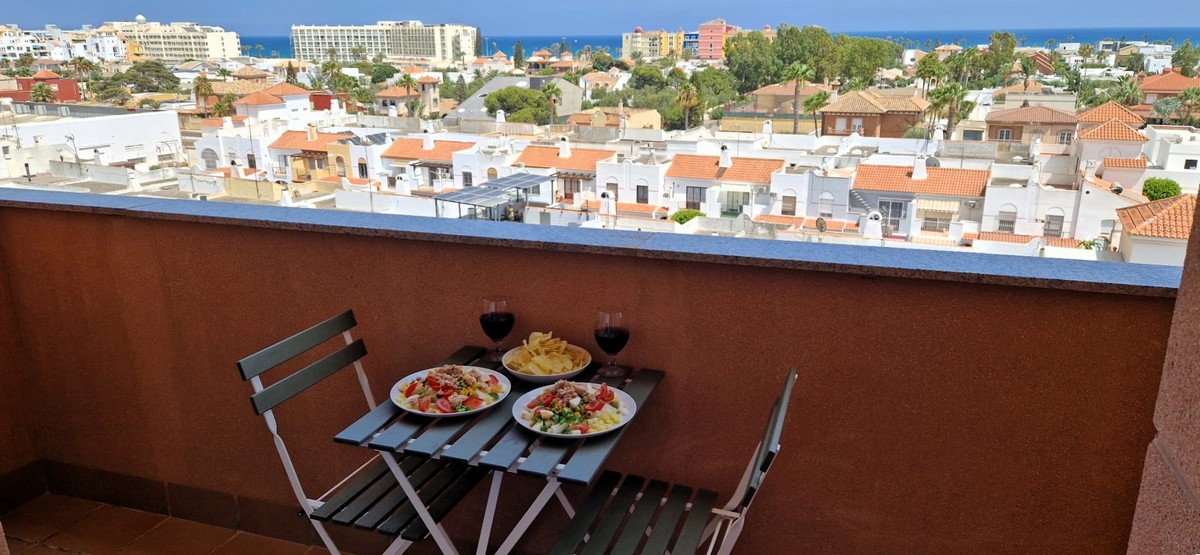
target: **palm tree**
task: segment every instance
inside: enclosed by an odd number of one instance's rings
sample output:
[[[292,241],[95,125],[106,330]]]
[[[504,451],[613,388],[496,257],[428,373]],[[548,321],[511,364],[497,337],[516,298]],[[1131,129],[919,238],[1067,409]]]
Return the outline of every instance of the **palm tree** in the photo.
[[[815,74],[814,70],[806,64],[798,62],[793,62],[783,70],[781,77],[784,83],[794,82],[793,89],[793,134],[799,134],[799,124],[801,108],[801,103],[800,96],[802,87],[809,81],[813,79]]]
[[[1083,63],[1088,63],[1094,53],[1094,48],[1089,44],[1084,44],[1079,47],[1078,53],[1081,58]]]
[[[323,63],[321,67],[321,74],[327,87],[329,87],[330,91],[336,93],[338,84],[337,80],[337,76],[341,74],[341,66],[338,62],[330,60]]]
[[[358,45],[351,48],[351,55],[354,59],[358,61],[362,61],[366,59],[366,48],[360,45]]]
[[[1152,112],[1161,117],[1165,124],[1170,124],[1175,114],[1182,110],[1182,102],[1179,98],[1173,97],[1165,97],[1155,102],[1152,108]]]
[[[144,98],[139,101],[138,106],[142,108],[148,108],[152,110],[157,110],[161,107],[161,103],[157,100],[152,98]]]
[[[1021,58],[1020,63],[1021,73],[1023,77],[1023,90],[1027,91],[1030,78],[1036,73],[1036,67],[1031,56],[1025,56]]]
[[[1192,113],[1200,109],[1200,88],[1196,87],[1189,87],[1183,91],[1178,98],[1181,102],[1185,121],[1184,123],[1189,125],[1192,124]]]
[[[237,99],[236,95],[232,94],[225,94],[213,108],[212,112],[214,116],[222,117],[232,115],[234,111],[233,104]]]
[[[30,91],[30,100],[34,102],[47,103],[56,101],[56,94],[54,90],[45,83],[37,83]]]
[[[229,78],[232,74],[232,72],[226,68],[221,67],[218,71],[218,76],[224,79]]]
[[[683,85],[676,99],[676,103],[684,112],[684,130],[690,129],[692,123],[691,116],[692,110],[699,105],[701,100],[694,86],[689,83]]]
[[[938,104],[947,109],[947,138],[952,137],[955,128],[958,110],[963,103],[968,92],[966,88],[957,83],[949,83],[939,87],[930,93],[930,99],[932,104],[936,97]]]
[[[279,51],[277,50],[274,50],[270,51],[270,57],[273,58],[278,58],[279,56]]]
[[[206,76],[200,74],[193,82],[193,92],[196,98],[196,102],[200,105],[201,110],[207,109],[207,101],[208,97],[214,94],[212,84]]]
[[[828,103],[831,95],[826,91],[820,91],[809,97],[804,103],[804,111],[812,116],[817,137],[821,136],[821,127],[818,123],[817,118],[818,114],[818,110]]]
[[[254,49],[256,53],[256,57],[261,58],[263,57],[262,54],[265,49],[264,45],[260,44],[255,44]]]
[[[1141,103],[1145,95],[1136,81],[1126,76],[1109,86],[1106,93],[1110,99],[1127,106],[1131,106]]]
[[[557,103],[562,99],[562,92],[554,83],[546,83],[540,90],[541,94],[549,101],[550,107],[551,123],[557,123]]]
[[[332,48],[327,49],[326,54],[328,60],[332,60],[336,61],[338,58],[338,49],[330,47]]]
[[[358,105],[360,110],[364,109],[369,106],[373,106],[374,98],[370,90],[365,87],[356,87],[351,93],[350,99]]]

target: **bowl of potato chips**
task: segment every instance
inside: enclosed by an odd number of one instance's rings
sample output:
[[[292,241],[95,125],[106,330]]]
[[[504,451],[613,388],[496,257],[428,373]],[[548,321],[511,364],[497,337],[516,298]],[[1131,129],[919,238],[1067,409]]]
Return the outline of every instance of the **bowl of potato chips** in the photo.
[[[514,377],[528,382],[540,384],[549,384],[561,379],[569,379],[581,373],[592,362],[592,355],[582,348],[568,343],[560,338],[553,337],[552,333],[533,332],[521,345],[508,351],[502,358],[503,365]]]

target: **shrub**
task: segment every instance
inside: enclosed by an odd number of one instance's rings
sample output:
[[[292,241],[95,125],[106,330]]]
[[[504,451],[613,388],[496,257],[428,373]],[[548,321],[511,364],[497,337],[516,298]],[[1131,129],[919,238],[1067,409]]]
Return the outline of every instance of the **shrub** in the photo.
[[[697,217],[702,217],[706,215],[699,210],[689,209],[686,209],[675,212],[671,217],[672,220],[679,224],[684,224]]]
[[[1165,178],[1150,178],[1145,180],[1142,192],[1150,201],[1154,201],[1181,195],[1181,189],[1179,185],[1176,181]]]

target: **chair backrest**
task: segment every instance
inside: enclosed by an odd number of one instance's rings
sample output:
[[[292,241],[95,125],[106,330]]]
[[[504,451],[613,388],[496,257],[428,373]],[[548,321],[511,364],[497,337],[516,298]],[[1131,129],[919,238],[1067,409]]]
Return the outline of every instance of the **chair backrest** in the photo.
[[[782,393],[776,400],[772,407],[764,434],[754,458],[748,471],[748,480],[741,505],[745,507],[749,506],[780,449],[780,441],[793,387],[798,375],[797,370],[794,366],[788,372]]]
[[[357,324],[352,310],[348,310],[270,346],[237,362],[242,378],[253,382],[255,391],[251,398],[252,406],[256,413],[261,415],[340,370],[352,364],[356,365],[369,405],[373,404],[359,361],[367,352],[362,340],[351,340],[348,331]],[[347,345],[264,388],[261,384],[260,375],[306,352],[339,334],[344,336]]]

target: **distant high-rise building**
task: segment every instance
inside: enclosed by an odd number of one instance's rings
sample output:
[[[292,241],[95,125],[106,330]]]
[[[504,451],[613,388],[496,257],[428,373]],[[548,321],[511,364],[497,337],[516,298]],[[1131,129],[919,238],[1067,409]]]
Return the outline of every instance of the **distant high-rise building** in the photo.
[[[475,57],[476,38],[479,32],[476,27],[453,24],[427,25],[418,20],[401,21],[380,21],[373,25],[349,26],[315,25],[296,25],[292,26],[291,39],[294,57],[304,60],[324,61],[330,59],[331,50],[338,61],[355,61],[359,56],[369,59],[379,55],[433,67],[463,64]]]
[[[632,33],[623,33],[622,38],[622,46],[621,57],[633,58],[639,55],[645,59],[656,59],[669,56],[681,56],[684,50],[685,34],[683,30],[672,32],[662,30],[645,32],[641,27],[637,27]]]
[[[241,55],[241,46],[238,34],[219,27],[202,25],[190,22],[174,22],[166,24],[155,22],[147,22],[145,17],[140,15],[132,22],[106,22],[99,31],[113,31],[123,38],[130,58],[134,60],[143,59],[157,60],[169,65],[191,60],[230,58]]]
[[[724,59],[724,46],[725,40],[728,36],[738,32],[738,28],[729,24],[724,20],[719,18],[701,24],[699,28],[698,47],[697,57],[702,60],[708,60],[719,61]]]

